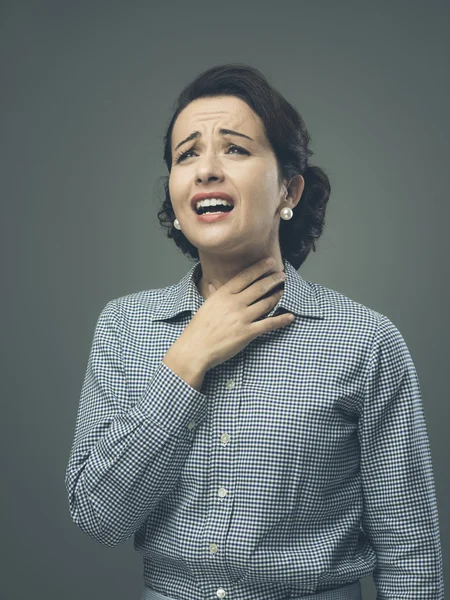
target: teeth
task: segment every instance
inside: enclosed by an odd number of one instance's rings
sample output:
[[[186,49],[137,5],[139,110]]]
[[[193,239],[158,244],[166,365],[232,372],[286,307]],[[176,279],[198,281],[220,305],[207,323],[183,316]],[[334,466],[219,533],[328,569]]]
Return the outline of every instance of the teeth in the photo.
[[[232,203],[222,199],[218,199],[210,198],[212,199],[207,199],[201,200],[197,202],[196,207],[197,211],[200,207],[208,206],[225,205],[229,206],[233,206],[233,204]]]

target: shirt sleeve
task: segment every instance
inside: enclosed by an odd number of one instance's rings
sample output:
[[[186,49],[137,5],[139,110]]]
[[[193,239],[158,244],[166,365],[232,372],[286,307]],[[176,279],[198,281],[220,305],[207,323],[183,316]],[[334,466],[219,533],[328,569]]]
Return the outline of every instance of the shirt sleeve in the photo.
[[[130,401],[121,345],[120,315],[115,300],[111,300],[102,311],[97,322],[80,398],[73,442],[65,477],[71,517],[82,530],[106,546],[116,546],[135,533],[158,503],[175,485],[192,444],[192,427],[206,417],[206,396],[192,387],[161,361],[147,384],[139,402]]]
[[[358,432],[361,450],[361,469],[364,505],[362,526],[376,553],[377,564],[372,576],[377,590],[377,600],[411,599],[420,600],[444,600],[442,561],[435,488],[430,449],[417,373],[406,344],[400,332],[387,317],[381,315],[374,338],[367,376],[364,404]]]

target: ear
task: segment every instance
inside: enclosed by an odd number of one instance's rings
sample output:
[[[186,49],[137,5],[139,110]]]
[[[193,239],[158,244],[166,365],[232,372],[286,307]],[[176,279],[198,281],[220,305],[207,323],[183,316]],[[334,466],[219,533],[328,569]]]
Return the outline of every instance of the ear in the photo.
[[[302,195],[304,189],[305,183],[304,178],[300,174],[296,174],[291,180],[288,187],[287,192],[288,197],[291,201],[291,208],[294,208],[298,203]]]

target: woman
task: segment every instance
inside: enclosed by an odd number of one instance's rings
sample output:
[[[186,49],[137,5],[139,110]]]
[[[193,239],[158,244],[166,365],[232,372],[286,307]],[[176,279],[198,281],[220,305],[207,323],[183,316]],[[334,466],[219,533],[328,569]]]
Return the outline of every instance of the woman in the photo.
[[[302,118],[256,69],[243,65],[224,65],[208,69],[182,91],[166,135],[164,156],[169,172],[164,203],[158,215],[170,238],[196,263],[177,285],[135,293],[109,301],[99,316],[82,391],[66,481],[72,518],[82,530],[104,545],[117,546],[134,534],[134,548],[143,556],[145,585],[141,600],[190,600],[209,598],[281,600],[288,599],[344,600],[361,599],[360,579],[372,572],[379,598],[443,599],[441,553],[432,466],[418,379],[410,354],[397,327],[385,316],[323,286],[304,280],[297,272],[322,233],[331,184],[323,170],[308,164],[310,139]]]

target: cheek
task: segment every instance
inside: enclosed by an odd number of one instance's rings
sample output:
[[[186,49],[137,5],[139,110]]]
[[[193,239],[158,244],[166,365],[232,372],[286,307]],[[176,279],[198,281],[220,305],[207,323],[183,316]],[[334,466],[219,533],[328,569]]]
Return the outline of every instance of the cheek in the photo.
[[[168,184],[169,186],[169,193],[175,197],[180,196],[186,196],[189,192],[192,186],[193,177],[192,176],[192,172],[189,177],[188,169],[184,169],[182,173],[174,173],[170,175]]]
[[[261,184],[264,188],[265,192],[269,197],[274,198],[278,193],[278,176],[276,171],[268,169],[264,172],[264,176],[261,181]]]
[[[171,176],[169,176],[168,185],[169,193],[172,200],[173,202],[174,190],[173,177]]]
[[[236,183],[241,189],[243,195],[247,195],[251,198],[256,198],[265,195],[269,196],[273,195],[274,186],[276,179],[269,165],[261,161],[260,163],[256,163],[252,168],[246,168],[244,172],[236,174]]]
[[[179,203],[180,205],[182,193],[180,186],[179,178],[172,175],[169,179],[168,187],[171,200],[173,206],[175,209]]]
[[[246,186],[249,191],[253,190],[255,192],[259,195],[265,195],[269,199],[274,197],[277,193],[278,175],[276,167],[271,161],[265,160],[260,160],[256,159],[252,164],[252,168],[247,171],[246,176]]]

